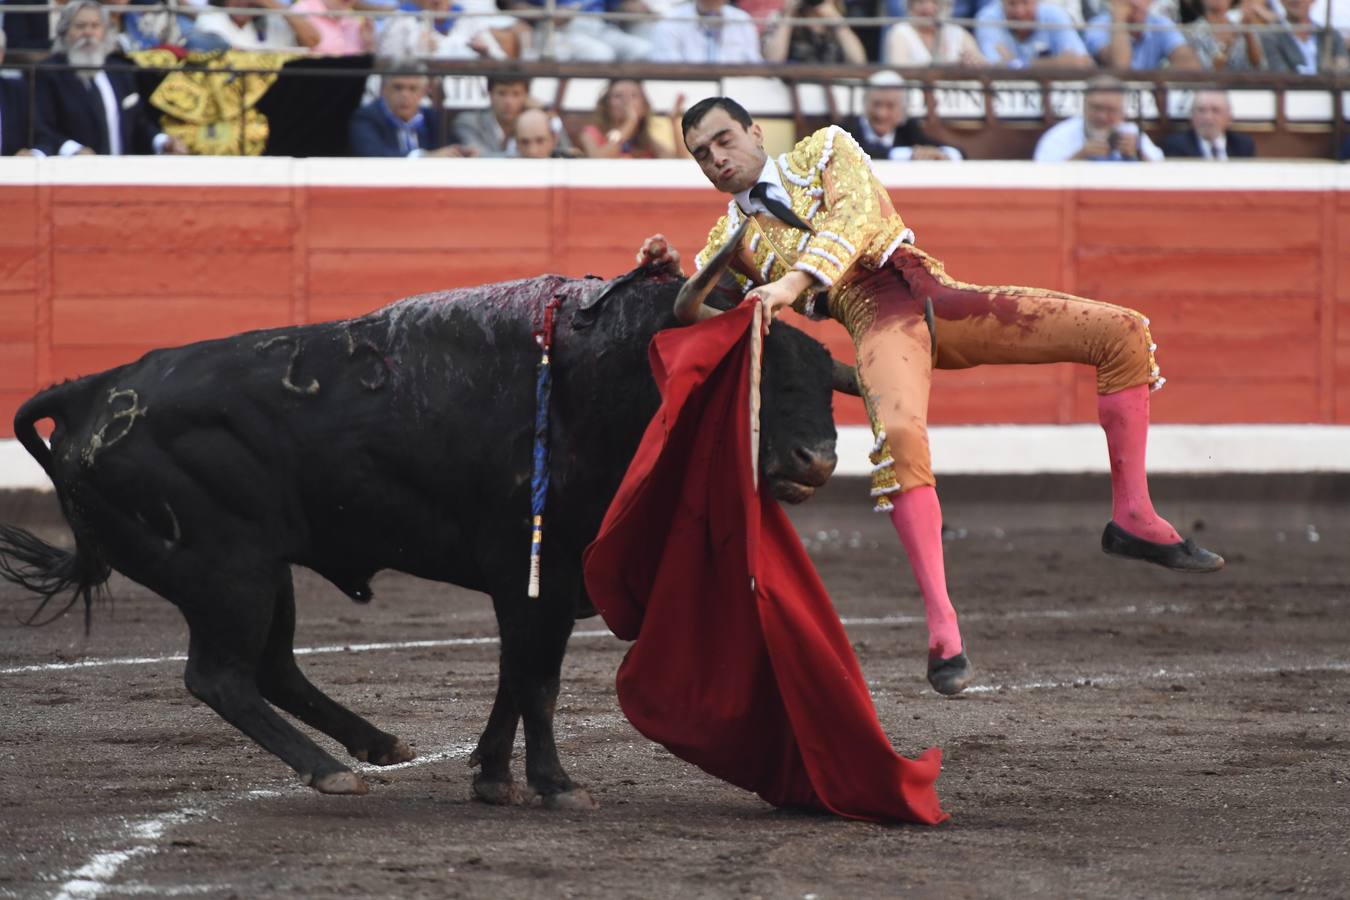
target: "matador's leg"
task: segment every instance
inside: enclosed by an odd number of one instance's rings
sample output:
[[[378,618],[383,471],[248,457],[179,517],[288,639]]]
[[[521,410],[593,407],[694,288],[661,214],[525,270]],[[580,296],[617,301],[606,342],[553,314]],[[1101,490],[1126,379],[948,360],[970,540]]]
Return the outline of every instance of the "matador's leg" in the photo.
[[[890,270],[865,286],[871,296],[870,310],[876,313],[859,329],[855,329],[860,375],[869,410],[879,432],[876,457],[879,509],[889,508],[892,522],[903,545],[923,599],[928,632],[928,678],[935,690],[945,694],[959,693],[974,674],[964,650],[956,615],[947,591],[941,531],[942,516],[930,465],[926,420],[931,371],[931,339],[920,307],[915,307],[901,280]]]
[[[1183,539],[1155,510],[1149,495],[1145,466],[1150,387],[1162,384],[1146,319],[1134,310],[1051,291],[1011,286],[989,287],[959,283],[946,276],[939,263],[917,250],[903,247],[895,262],[914,297],[932,299],[936,318],[939,368],[958,368],[982,364],[1076,362],[1096,367],[1099,420],[1105,432],[1110,456],[1113,497],[1112,521],[1103,536],[1103,549],[1110,553],[1142,559],[1184,571],[1215,571],[1223,565],[1222,558]]]

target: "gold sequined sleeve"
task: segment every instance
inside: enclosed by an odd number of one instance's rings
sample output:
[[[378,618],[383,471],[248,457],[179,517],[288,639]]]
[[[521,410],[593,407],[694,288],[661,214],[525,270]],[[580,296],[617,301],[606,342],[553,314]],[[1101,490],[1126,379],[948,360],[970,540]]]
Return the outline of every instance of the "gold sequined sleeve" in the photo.
[[[834,285],[889,224],[879,201],[867,157],[851,136],[835,125],[827,135],[819,165],[824,194],[821,211],[811,220],[815,232],[803,248],[794,267],[813,275],[829,287]]]

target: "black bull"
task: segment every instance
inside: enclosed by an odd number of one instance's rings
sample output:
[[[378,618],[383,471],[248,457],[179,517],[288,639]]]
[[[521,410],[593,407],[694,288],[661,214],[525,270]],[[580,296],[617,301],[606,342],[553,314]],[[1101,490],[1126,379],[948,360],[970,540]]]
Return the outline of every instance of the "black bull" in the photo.
[[[29,400],[15,416],[16,436],[50,474],[76,542],[74,552],[60,551],[13,527],[0,527],[0,572],[49,599],[69,589],[85,599],[115,569],[179,607],[191,630],[185,681],[189,691],[324,793],[363,793],[365,782],[279,715],[278,708],[340,742],[353,757],[383,766],[412,759],[410,748],[313,687],[293,656],[295,610],[290,565],[312,568],[358,602],[370,600],[369,578],[382,569],[393,569],[491,594],[502,639],[497,701],[474,754],[476,794],[491,803],[517,801],[509,765],[517,724],[524,719],[528,786],[554,805],[590,805],[590,797],[566,775],[557,755],[552,724],[565,646],[575,618],[587,612],[580,561],[660,400],[648,370],[647,347],[656,331],[676,324],[671,309],[681,282],[640,270],[611,282],[544,277],[410,298],[358,319],[256,332],[150,353],[135,363],[53,387]],[[833,471],[832,362],[822,346],[796,329],[778,324],[764,342],[761,478],[784,500],[803,500]],[[539,600],[527,599],[535,372],[540,354],[533,337],[546,301],[562,298],[552,357],[551,468]],[[50,450],[33,428],[37,420],[54,420]]]

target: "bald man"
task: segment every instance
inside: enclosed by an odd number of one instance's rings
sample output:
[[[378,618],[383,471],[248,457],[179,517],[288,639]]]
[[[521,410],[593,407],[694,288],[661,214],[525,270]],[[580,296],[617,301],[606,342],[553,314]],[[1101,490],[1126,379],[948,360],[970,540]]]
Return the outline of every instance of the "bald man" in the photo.
[[[553,131],[550,114],[540,109],[526,109],[518,115],[515,125],[515,137],[517,153],[520,158],[544,159],[553,157],[557,149],[557,138]]]
[[[1192,129],[1169,135],[1163,142],[1164,153],[1169,158],[1183,157],[1198,158],[1214,161],[1223,161],[1233,158],[1251,158],[1256,156],[1254,141],[1250,136],[1229,130],[1232,120],[1232,112],[1228,94],[1223,91],[1199,91],[1194,95],[1191,119]]]

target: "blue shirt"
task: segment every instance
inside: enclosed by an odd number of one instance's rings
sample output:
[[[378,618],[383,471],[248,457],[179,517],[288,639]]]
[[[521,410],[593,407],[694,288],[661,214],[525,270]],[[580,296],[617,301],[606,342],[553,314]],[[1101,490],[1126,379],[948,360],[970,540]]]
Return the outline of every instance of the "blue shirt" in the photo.
[[[610,6],[618,6],[618,0],[556,0],[556,8],[566,10],[588,13],[600,13],[611,11]],[[547,5],[546,0],[529,0],[532,6],[543,7]],[[529,20],[535,22],[540,20]]]
[[[1186,40],[1175,24],[1165,17],[1149,12],[1144,24],[1151,26],[1165,26],[1164,30],[1152,30],[1131,33],[1132,46],[1130,68],[1136,70],[1148,70],[1160,68],[1176,48],[1186,44]],[[1086,46],[1094,58],[1109,44],[1111,36],[1111,17],[1108,11],[1091,18],[1084,33]]]
[[[420,133],[424,125],[424,116],[420,110],[412,119],[406,122],[392,112],[383,98],[378,101],[378,106],[385,117],[394,127],[399,140],[401,155],[407,156],[416,150],[423,149],[421,145]]]
[[[981,51],[988,60],[997,65],[1007,65],[1017,68],[1025,67],[1035,60],[1071,52],[1087,55],[1087,50],[1068,14],[1061,8],[1042,3],[1037,4],[1035,18],[1036,28],[1025,41],[1016,38],[1006,19],[1002,3],[996,0],[984,6],[976,16],[975,37]],[[1006,47],[1012,54],[1010,62],[999,52],[999,47]],[[1020,28],[1029,23],[1013,23]]]
[[[448,34],[454,25],[458,13],[462,13],[463,7],[456,2],[450,5],[449,9],[443,18],[433,19],[434,28],[439,34],[444,35]],[[397,6],[399,11],[416,12],[422,12],[424,8],[409,0],[405,0]],[[389,17],[383,17],[377,20],[377,24],[382,26],[384,22],[389,21]]]

